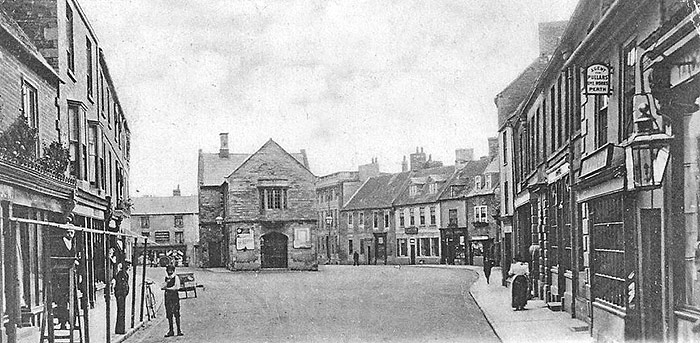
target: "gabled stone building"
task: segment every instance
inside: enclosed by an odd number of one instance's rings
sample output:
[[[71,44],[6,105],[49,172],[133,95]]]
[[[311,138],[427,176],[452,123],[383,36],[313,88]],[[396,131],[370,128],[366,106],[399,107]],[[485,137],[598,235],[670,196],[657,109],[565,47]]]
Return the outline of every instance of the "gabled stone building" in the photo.
[[[271,139],[253,154],[230,154],[228,147],[228,134],[221,133],[221,149],[218,154],[199,153],[199,198],[201,265],[207,267],[224,266],[233,270],[253,270],[263,268],[285,268],[303,270],[317,269],[316,250],[317,219],[315,187],[316,178],[308,168],[308,161],[304,150],[297,154],[288,153]]]

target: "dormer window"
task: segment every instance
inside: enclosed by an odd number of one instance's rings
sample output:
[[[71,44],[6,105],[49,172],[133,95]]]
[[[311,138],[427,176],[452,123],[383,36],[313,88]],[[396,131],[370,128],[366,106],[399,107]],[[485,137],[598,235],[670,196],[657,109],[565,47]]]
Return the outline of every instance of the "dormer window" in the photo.
[[[437,193],[438,186],[437,183],[433,183],[429,184],[429,190],[430,194],[434,194]]]
[[[482,180],[480,175],[477,175],[475,178],[475,189],[481,189],[482,187]]]
[[[416,185],[411,185],[409,189],[409,195],[411,196],[415,196],[418,192],[418,186]]]
[[[485,187],[486,189],[490,189],[492,185],[492,181],[491,174],[487,174],[486,176],[485,174]]]

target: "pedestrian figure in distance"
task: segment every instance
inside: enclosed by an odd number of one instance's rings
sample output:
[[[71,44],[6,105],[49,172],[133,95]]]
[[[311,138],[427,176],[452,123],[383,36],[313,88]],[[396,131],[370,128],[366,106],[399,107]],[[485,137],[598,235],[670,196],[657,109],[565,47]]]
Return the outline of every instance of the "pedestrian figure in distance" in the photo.
[[[483,269],[483,270],[487,284],[489,283],[490,276],[493,263],[490,259],[486,258],[485,260],[484,258]]]
[[[115,275],[115,282],[114,291],[117,302],[117,318],[115,328],[115,334],[125,334],[125,322],[126,314],[125,310],[126,302],[126,298],[129,293],[129,285],[128,264],[117,263],[117,271]]]
[[[523,310],[528,300],[528,288],[529,280],[528,282],[529,266],[522,257],[518,255],[515,259],[515,262],[510,266],[509,275],[514,277],[511,282],[512,300],[512,306],[515,311]]]
[[[174,336],[173,325],[173,320],[174,318],[177,328],[177,335],[182,336],[180,317],[179,288],[176,284],[175,266],[169,264],[166,268],[167,275],[165,278],[165,286],[161,289],[165,291],[165,301],[166,315],[169,325],[169,330],[164,337],[169,337]]]
[[[353,254],[353,266],[359,266],[359,254],[356,250]]]

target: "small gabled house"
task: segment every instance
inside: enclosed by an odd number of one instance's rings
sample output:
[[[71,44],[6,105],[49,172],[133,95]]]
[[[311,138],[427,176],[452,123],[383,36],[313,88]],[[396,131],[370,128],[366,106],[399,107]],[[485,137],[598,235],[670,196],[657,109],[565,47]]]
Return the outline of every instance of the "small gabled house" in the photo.
[[[474,180],[477,175],[481,175],[484,171],[488,163],[485,159],[480,160],[472,160],[464,162],[448,181],[447,185],[443,189],[438,199],[440,211],[440,235],[442,250],[441,259],[441,263],[448,264],[471,264],[471,250],[469,228],[471,219],[466,202],[467,196],[474,186]]]
[[[341,210],[340,234],[341,240],[341,249],[347,258],[343,263],[352,263],[354,252],[358,252],[361,264],[393,264],[396,256],[395,235],[395,218],[393,214],[393,202],[404,186],[410,175],[410,171],[393,174],[384,174],[367,179]]]
[[[286,151],[271,138],[256,152],[251,155],[226,178],[224,186],[224,202],[223,232],[230,258],[227,267],[233,270],[257,270],[263,268],[285,268],[297,270],[317,270],[318,266],[315,242],[317,231],[317,215],[315,205],[315,187],[316,177],[307,166]]]
[[[468,241],[470,245],[468,248],[469,255],[468,257],[470,264],[480,264],[486,258],[493,260],[500,260],[497,245],[497,234],[498,224],[495,218],[497,217],[500,204],[499,189],[499,170],[498,161],[495,157],[493,159],[486,157],[479,162],[486,165],[485,169],[473,177],[473,184],[470,191],[467,192],[465,198],[466,202],[466,206]]]

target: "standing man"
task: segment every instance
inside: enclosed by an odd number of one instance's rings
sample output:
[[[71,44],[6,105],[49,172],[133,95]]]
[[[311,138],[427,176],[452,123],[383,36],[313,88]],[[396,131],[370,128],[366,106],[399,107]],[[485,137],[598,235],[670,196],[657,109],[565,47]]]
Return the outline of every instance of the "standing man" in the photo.
[[[489,283],[490,275],[491,275],[491,271],[493,264],[492,260],[489,258],[485,258],[484,261],[483,266],[483,270],[486,280],[487,284]]]
[[[165,286],[162,288],[165,292],[165,302],[166,314],[169,324],[169,330],[164,337],[169,337],[174,336],[173,325],[173,319],[175,320],[177,327],[177,336],[183,336],[180,325],[180,317],[179,288],[176,284],[175,266],[169,264],[166,268],[167,275],[165,278]]]
[[[353,266],[359,266],[359,254],[356,250],[353,254]]]
[[[56,306],[55,315],[58,320],[60,329],[69,329],[70,311],[68,307],[70,299],[70,274],[66,272],[54,273],[52,286],[53,295]],[[66,229],[63,236],[54,246],[52,257],[65,258],[70,258],[74,259],[74,265],[78,264],[74,239],[75,231],[71,229]],[[73,219],[69,218],[68,223],[69,225]]]
[[[126,298],[129,293],[129,277],[128,272],[129,266],[126,262],[117,264],[117,271],[114,278],[115,282],[114,291],[117,302],[117,316],[115,328],[115,334],[126,334],[125,325],[125,321],[126,313],[125,308],[126,302]]]

